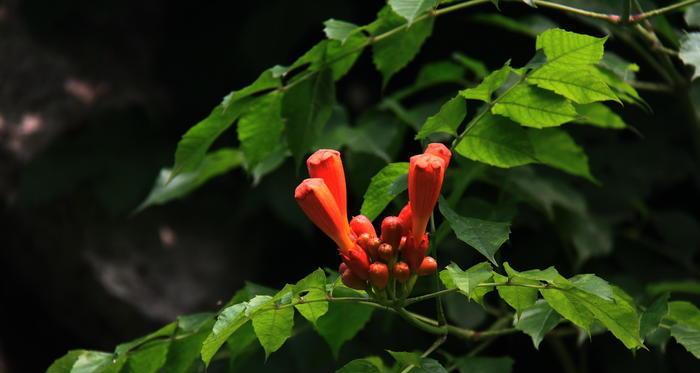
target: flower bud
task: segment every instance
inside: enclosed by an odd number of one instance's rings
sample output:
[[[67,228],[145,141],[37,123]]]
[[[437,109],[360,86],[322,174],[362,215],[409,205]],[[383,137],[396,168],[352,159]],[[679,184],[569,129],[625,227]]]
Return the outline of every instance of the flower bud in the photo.
[[[420,276],[424,276],[434,274],[437,269],[438,264],[437,263],[435,259],[429,256],[426,256],[418,268],[419,269],[415,272]]]
[[[423,154],[429,154],[437,156],[441,158],[445,163],[445,167],[446,169],[449,165],[452,154],[450,150],[444,145],[440,143],[432,143],[427,146]]]
[[[403,247],[401,252],[401,256],[403,260],[407,263],[412,271],[416,272],[420,266],[424,258],[429,246],[429,240],[427,234],[424,234],[422,239],[418,244],[413,236],[408,236],[406,242]]]
[[[339,247],[341,252],[346,252],[352,248],[354,244],[350,236],[350,229],[346,218],[339,210],[336,201],[324,181],[318,178],[310,178],[302,181],[295,191],[295,198],[299,205],[310,220],[327,235],[336,242]]]
[[[349,224],[351,229],[358,237],[366,233],[371,237],[376,237],[377,235],[374,227],[371,222],[366,216],[362,215],[358,215],[353,217]]]
[[[338,273],[341,274],[345,272],[348,268],[346,264],[343,262],[341,262],[338,269]]]
[[[314,153],[308,158],[306,163],[309,174],[312,178],[319,178],[323,179],[334,198],[338,207],[340,214],[347,220],[346,184],[343,166],[339,152],[331,149],[320,149]]]
[[[346,269],[341,275],[341,280],[343,284],[350,288],[358,290],[365,290],[367,285],[365,281],[356,276],[350,269]]]
[[[406,281],[410,276],[410,270],[408,265],[404,262],[399,262],[394,265],[393,270],[393,275],[398,281],[402,283]]]
[[[408,234],[412,227],[412,212],[410,202],[403,207],[398,216],[401,221],[402,226],[404,231],[403,230],[404,235]]]
[[[388,282],[389,278],[389,273],[388,268],[385,263],[375,262],[370,266],[369,273],[369,280],[373,287],[380,290],[385,288]]]
[[[390,244],[386,243],[382,243],[379,247],[377,251],[378,258],[379,258],[385,262],[389,262],[393,259],[394,255],[394,250],[393,248]]]
[[[341,254],[343,260],[349,269],[358,277],[363,280],[366,280],[368,277],[369,265],[370,265],[368,256],[364,250],[358,246],[356,246],[345,254]]]
[[[398,247],[400,241],[403,234],[403,229],[401,221],[398,217],[394,216],[388,216],[382,221],[381,228],[381,241],[389,244],[393,247]]]
[[[412,215],[412,232],[416,241],[419,241],[425,232],[429,220],[440,194],[445,172],[445,163],[442,158],[429,154],[422,154],[411,157],[410,161],[408,179],[408,189]]]
[[[379,240],[375,237],[370,237],[369,233],[363,233],[357,238],[356,242],[373,260],[377,258],[377,249]]]

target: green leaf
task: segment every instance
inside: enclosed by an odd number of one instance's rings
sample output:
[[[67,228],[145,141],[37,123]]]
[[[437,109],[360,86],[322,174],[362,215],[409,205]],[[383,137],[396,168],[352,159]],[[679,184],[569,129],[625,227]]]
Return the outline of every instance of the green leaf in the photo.
[[[363,198],[363,203],[360,212],[363,215],[367,216],[370,220],[374,220],[398,194],[391,194],[390,189],[395,180],[399,177],[408,173],[408,168],[409,164],[406,162],[399,162],[397,163],[390,163],[381,170],[371,179],[370,184]]]
[[[496,26],[512,32],[521,34],[530,37],[535,37],[539,34],[549,29],[554,28],[557,26],[553,21],[543,16],[536,14],[515,19],[498,13],[487,13],[485,14],[477,14],[470,18],[474,21],[492,26]]]
[[[280,75],[284,75],[278,70],[282,67],[276,66],[266,70],[251,84],[239,90],[232,92],[223,99],[222,104],[224,112],[236,108],[231,105],[236,105],[246,98],[261,92],[281,87]],[[286,69],[282,68],[282,72],[286,72]]]
[[[657,298],[642,314],[640,322],[640,336],[646,340],[647,336],[659,327],[659,325],[663,319],[669,312],[669,308],[668,304],[669,294],[665,293]]]
[[[574,286],[579,289],[586,292],[597,296],[608,301],[613,301],[613,288],[607,281],[593,274],[581,274],[575,276],[570,279]]]
[[[672,337],[688,351],[693,354],[696,358],[700,358],[700,309],[691,303],[683,301],[668,302],[668,312],[667,319],[676,323],[671,326],[670,332]]]
[[[327,38],[340,41],[342,44],[346,41],[350,35],[361,29],[356,25],[347,21],[336,20],[331,18],[323,23],[325,27],[323,31],[327,37]]]
[[[192,367],[200,353],[201,348],[204,341],[209,334],[207,330],[204,330],[181,338],[177,338],[173,340],[169,348],[167,361],[160,371],[172,373],[188,373],[192,371]]]
[[[404,367],[410,365],[419,366],[422,358],[420,353],[416,352],[405,352],[386,350],[400,365]]]
[[[480,79],[485,77],[488,73],[486,66],[482,62],[467,56],[460,52],[456,52],[452,54],[452,58],[463,66],[470,71],[472,71],[476,77]]]
[[[596,179],[591,175],[588,163],[588,159],[582,148],[578,146],[570,135],[561,129],[551,128],[539,130],[530,130],[528,133],[537,160],[545,164],[574,175],[583,177],[595,183]]]
[[[604,52],[604,44],[608,37],[600,38],[575,33],[559,29],[551,29],[544,32],[537,37],[536,44],[536,49],[542,49],[546,55],[548,64],[556,61],[559,64],[571,66],[591,64],[597,64],[603,56]]]
[[[296,294],[313,289],[324,290],[325,292],[326,284],[326,275],[324,270],[320,268],[316,269],[316,270],[297,282],[294,286],[294,293]]]
[[[267,95],[260,100],[253,104],[247,113],[241,116],[238,123],[237,130],[238,136],[245,159],[246,169],[251,170],[261,162],[268,158],[275,149],[276,146],[280,141],[284,126],[281,115],[282,93],[276,92]]]
[[[178,143],[175,157],[175,161],[170,178],[173,178],[179,174],[196,170],[204,160],[208,150],[216,139],[227,129],[231,126],[236,119],[256,101],[260,97],[245,97],[234,102],[224,111],[223,105],[217,106],[208,117],[198,123],[189,129]]]
[[[514,362],[512,358],[506,356],[502,357],[493,357],[471,356],[456,359],[456,363],[460,373],[511,373]]]
[[[175,332],[177,328],[177,323],[173,322],[165,326],[150,334],[140,338],[134,340],[130,342],[121,344],[116,347],[115,352],[118,355],[124,354],[131,350],[136,348],[146,343],[155,339],[166,337],[170,338]]]
[[[505,116],[525,126],[539,128],[558,126],[562,124],[576,119],[577,114],[571,102],[562,97],[548,91],[526,84],[518,84],[498,98],[498,102],[491,109],[492,113]]]
[[[588,124],[602,128],[613,129],[623,129],[627,127],[627,125],[621,117],[608,107],[601,103],[590,103],[592,104],[579,105],[575,105],[576,110],[579,115],[575,122],[577,123]]]
[[[282,103],[282,113],[286,121],[286,136],[288,144],[298,169],[304,156],[319,137],[325,124],[332,114],[332,109],[335,102],[335,89],[331,70],[325,69],[294,85],[285,93]]]
[[[695,328],[691,326],[683,324],[676,324],[671,327],[670,332],[672,337],[679,343],[689,352],[693,354],[696,358],[700,359],[700,329]]]
[[[540,292],[550,305],[563,316],[585,330],[589,330],[594,319],[604,326],[629,349],[644,347],[640,337],[640,322],[635,306],[630,300],[629,296],[617,288],[613,288],[614,295],[612,301],[607,301],[595,295],[573,288],[564,290],[540,289]]]
[[[416,352],[399,352],[387,350],[388,353],[398,362],[400,367],[405,368],[409,366],[414,366],[410,370],[410,372],[419,373],[447,373],[447,371],[437,360],[421,357],[421,354]]]
[[[494,257],[495,254],[502,244],[507,241],[510,233],[510,223],[506,222],[497,222],[468,217],[461,216],[451,209],[445,200],[441,198],[439,204],[440,213],[445,217],[458,239],[470,245],[493,263],[497,264]]]
[[[265,351],[266,359],[272,353],[278,350],[291,335],[294,323],[294,309],[290,307],[275,306],[273,309],[253,313],[252,318],[253,327],[258,338]]]
[[[295,61],[289,69],[293,70],[306,65],[308,72],[320,72],[324,70],[331,69],[333,80],[336,81],[343,77],[351,68],[364,49],[367,44],[367,38],[362,34],[358,32],[354,32],[347,36],[346,40],[343,42],[336,40],[324,40],[318,43],[303,55]],[[296,84],[296,79],[301,79],[306,77],[303,73],[291,79],[291,81],[287,86]]]
[[[466,103],[464,99],[458,96],[449,100],[441,107],[439,112],[433,116],[429,117],[415,137],[415,139],[423,139],[436,132],[442,132],[450,134],[454,136],[457,134],[457,130],[466,115]]]
[[[433,8],[438,4],[438,0],[389,0],[388,3],[394,11],[396,13],[411,23],[420,15]]]
[[[520,316],[515,323],[515,327],[530,336],[536,349],[538,349],[541,342],[547,333],[556,327],[562,320],[561,316],[544,300],[537,300],[534,305],[522,311]]]
[[[602,79],[598,77],[598,70],[592,66],[572,66],[563,64],[560,62],[555,64],[547,63],[541,67],[535,70],[527,77],[527,81],[540,87],[557,93],[579,104],[586,104],[598,101],[603,101],[608,100],[619,101],[615,94]]]
[[[503,286],[498,286],[497,291],[500,297],[509,305],[514,308],[516,312],[516,316],[518,316],[526,309],[534,305],[538,295],[537,289],[523,286],[513,286],[505,285]],[[515,276],[513,277],[507,277],[494,272],[493,274],[494,282],[501,284],[526,285],[540,285],[539,281],[527,279]]]
[[[121,369],[126,361],[126,360],[122,358],[114,360],[114,354],[95,351],[83,351],[78,357],[69,373],[118,373]]]
[[[162,169],[159,174],[148,196],[134,212],[138,212],[150,206],[164,204],[170,201],[184,197],[201,186],[212,178],[225,173],[241,165],[243,158],[241,152],[235,149],[227,148],[222,148],[206,155],[197,168],[191,171],[174,175],[170,169]]]
[[[486,102],[491,102],[492,93],[504,84],[509,75],[512,70],[508,60],[503,67],[490,73],[489,75],[485,77],[481,83],[475,87],[466,89],[459,91],[460,95],[466,99],[480,100]]]
[[[694,69],[692,80],[696,79],[700,74],[700,32],[692,32],[683,36],[679,52],[680,59],[687,65],[691,65]]]
[[[518,168],[520,169],[510,170],[507,176],[507,180],[514,186],[513,191],[534,207],[543,211],[550,219],[554,219],[554,207],[557,206],[575,213],[580,214],[586,213],[587,207],[585,198],[577,190],[572,188],[558,179],[535,173],[532,169],[526,168]]]
[[[156,373],[165,363],[167,358],[170,345],[170,341],[157,341],[132,352],[129,356],[126,367],[127,368],[126,372],[141,373]]]
[[[415,23],[408,26],[405,20],[390,9],[385,7],[380,12],[377,20],[370,27],[372,35],[376,36],[399,27],[405,26],[402,30],[380,41],[373,45],[373,61],[378,70],[383,74],[383,86],[385,86],[393,75],[407,65],[418,53],[423,43],[431,34],[434,20],[433,17]]]
[[[461,84],[464,80],[465,71],[463,67],[451,61],[438,61],[436,62],[428,63],[422,66],[418,74],[414,83],[414,86],[422,88],[431,86],[442,83],[457,83]]]
[[[383,366],[374,359],[370,358],[365,358],[361,359],[356,359],[351,361],[335,372],[340,373],[379,373],[383,372]]]
[[[616,75],[616,73],[600,66],[596,66],[600,73],[599,77],[609,86],[622,101],[638,105],[650,110],[649,105],[641,98],[636,90],[628,83]]]
[[[334,302],[329,304],[328,312],[317,320],[316,325],[316,330],[326,341],[330,347],[334,357],[338,356],[340,349],[345,342],[353,338],[365,325],[370,319],[373,308],[361,304],[341,302]],[[356,292],[340,287],[335,287],[333,295],[337,297],[348,296],[357,296]]]
[[[666,281],[654,283],[647,285],[646,290],[650,295],[659,295],[668,292],[681,293],[696,294],[700,294],[700,282],[690,280],[686,281]]]
[[[700,6],[700,5],[696,5],[698,4],[687,7],[684,15],[684,19],[687,25],[691,27],[700,27]]]
[[[526,131],[515,123],[506,118],[485,113],[483,117],[472,126],[462,140],[457,145],[454,151],[467,158],[494,166],[506,168],[524,165],[536,161],[533,147]]]
[[[86,352],[85,350],[72,350],[63,356],[55,360],[47,369],[46,373],[69,373],[73,366],[80,356],[82,354]]]
[[[310,303],[301,303],[294,306],[300,314],[311,323],[315,325],[320,317],[326,314],[329,308],[329,304],[327,300],[327,295],[325,290],[315,289],[311,289],[307,294],[303,296],[303,300]]]
[[[245,315],[246,307],[246,303],[238,303],[225,309],[219,314],[211,332],[207,337],[203,343],[201,351],[202,359],[207,367],[215,354],[231,335],[231,334],[249,320]]]
[[[466,295],[470,298],[480,302],[484,294],[477,290],[477,286],[482,283],[488,282],[492,276],[492,266],[487,262],[483,262],[473,266],[468,269],[463,271],[457,264],[453,263],[440,272],[439,276],[444,285],[449,289],[456,288]]]

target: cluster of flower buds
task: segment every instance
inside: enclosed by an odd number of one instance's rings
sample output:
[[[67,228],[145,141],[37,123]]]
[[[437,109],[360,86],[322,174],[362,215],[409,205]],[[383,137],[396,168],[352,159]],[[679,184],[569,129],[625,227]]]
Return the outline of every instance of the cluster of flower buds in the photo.
[[[382,292],[393,279],[402,284],[418,276],[430,275],[437,270],[437,261],[426,254],[429,247],[429,240],[426,228],[440,193],[445,173],[450,161],[451,153],[443,144],[433,143],[428,145],[424,153],[410,158],[408,181],[409,201],[397,216],[388,216],[382,221],[379,235],[371,221],[363,215],[354,216],[348,223],[345,176],[339,151],[320,149],[307,159],[307,166],[310,178],[303,180],[295,191],[295,198],[310,220],[336,243],[342,260],[339,269],[343,284],[354,289],[369,290],[369,285],[376,292]]]

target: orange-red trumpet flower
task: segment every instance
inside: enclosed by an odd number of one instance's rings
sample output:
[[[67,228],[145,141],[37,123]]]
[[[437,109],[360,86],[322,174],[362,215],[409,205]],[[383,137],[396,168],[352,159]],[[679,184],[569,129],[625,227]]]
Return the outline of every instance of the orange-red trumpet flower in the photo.
[[[345,219],[347,218],[346,181],[342,162],[338,151],[330,149],[320,149],[311,155],[307,160],[307,167],[310,177],[323,179],[331,193],[335,199],[340,212]]]

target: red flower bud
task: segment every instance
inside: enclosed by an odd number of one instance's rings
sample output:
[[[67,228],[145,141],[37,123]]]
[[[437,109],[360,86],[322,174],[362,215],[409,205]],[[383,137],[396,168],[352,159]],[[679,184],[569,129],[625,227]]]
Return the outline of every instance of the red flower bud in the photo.
[[[424,258],[426,253],[429,246],[429,240],[427,234],[424,235],[420,243],[416,243],[415,238],[409,235],[402,249],[401,254],[402,259],[407,262],[412,271],[416,272],[420,266]]]
[[[412,226],[412,210],[409,202],[403,207],[398,216],[401,221],[402,225],[404,229],[404,235],[408,233],[411,230]]]
[[[412,213],[412,230],[415,240],[419,241],[425,232],[429,220],[440,194],[445,172],[445,163],[442,158],[429,154],[422,154],[411,157],[410,161],[408,179],[408,187],[409,197]]]
[[[369,276],[370,282],[375,288],[380,290],[385,288],[388,282],[389,278],[389,273],[388,268],[385,263],[375,262],[370,267],[369,272]]]
[[[320,178],[324,180],[335,200],[341,215],[347,220],[346,184],[343,166],[339,151],[328,149],[320,149],[311,155],[307,160],[307,167],[309,174],[312,178]]]
[[[318,178],[310,178],[302,181],[295,191],[295,198],[303,211],[311,221],[327,235],[336,242],[342,253],[347,252],[355,245],[350,237],[350,229],[346,218],[339,210],[336,201],[324,181]]]
[[[358,215],[353,217],[349,224],[351,229],[358,237],[365,233],[369,234],[370,237],[376,237],[377,235],[374,227],[371,222],[366,216],[362,215]]]
[[[339,266],[338,273],[341,274],[345,272],[348,268],[346,264],[343,262],[341,262]]]
[[[394,250],[392,246],[390,244],[386,243],[382,243],[379,247],[377,251],[377,254],[379,258],[385,262],[388,262],[392,260],[394,256]]]
[[[408,265],[404,262],[399,262],[394,265],[393,270],[393,275],[398,281],[403,283],[404,282],[410,277],[410,270]]]
[[[418,269],[416,272],[419,276],[424,276],[434,274],[437,269],[438,264],[437,263],[435,259],[429,256],[426,256],[423,260]]]
[[[341,275],[341,280],[347,287],[358,290],[366,290],[366,282],[358,277],[350,269],[346,269]]]
[[[379,245],[379,239],[375,237],[371,237],[368,233],[364,233],[360,235],[356,241],[357,244],[364,249],[367,254],[373,259],[377,259],[377,249]]]
[[[447,169],[449,165],[452,154],[448,148],[444,145],[440,143],[433,143],[429,144],[423,154],[429,154],[437,156],[441,158],[445,163],[445,169]]]
[[[381,241],[389,244],[393,247],[398,247],[402,236],[404,234],[403,227],[399,218],[395,216],[388,216],[382,221],[381,228]]]
[[[341,254],[343,260],[349,269],[353,271],[356,276],[365,281],[368,277],[368,273],[370,264],[369,259],[366,252],[361,248],[359,246],[355,246],[345,254]]]

